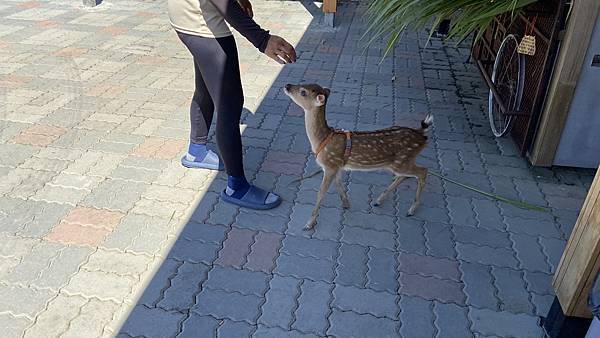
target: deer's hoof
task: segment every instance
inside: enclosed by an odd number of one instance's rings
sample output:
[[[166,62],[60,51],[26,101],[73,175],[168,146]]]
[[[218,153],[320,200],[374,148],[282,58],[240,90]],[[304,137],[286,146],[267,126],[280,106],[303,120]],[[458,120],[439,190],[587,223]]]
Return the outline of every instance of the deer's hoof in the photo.
[[[378,201],[374,202],[373,205],[374,207],[378,207],[381,206],[381,203]]]
[[[349,202],[346,202],[342,203],[342,208],[344,209],[348,209],[350,208],[350,204]]]
[[[316,224],[316,222],[310,222],[308,223],[307,223],[303,229],[305,231],[309,231],[314,230],[314,228]]]

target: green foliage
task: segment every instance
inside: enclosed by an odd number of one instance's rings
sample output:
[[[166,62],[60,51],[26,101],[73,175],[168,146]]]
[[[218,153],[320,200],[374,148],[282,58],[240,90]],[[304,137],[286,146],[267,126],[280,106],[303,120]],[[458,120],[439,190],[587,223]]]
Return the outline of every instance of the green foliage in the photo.
[[[373,0],[366,13],[369,24],[363,39],[367,39],[367,46],[382,37],[388,37],[386,54],[393,48],[407,28],[420,29],[430,26],[430,36],[442,20],[451,18],[451,27],[447,38],[456,38],[461,41],[473,32],[477,32],[475,39],[479,39],[485,30],[492,22],[496,16],[506,13],[513,15],[519,9],[538,0]]]

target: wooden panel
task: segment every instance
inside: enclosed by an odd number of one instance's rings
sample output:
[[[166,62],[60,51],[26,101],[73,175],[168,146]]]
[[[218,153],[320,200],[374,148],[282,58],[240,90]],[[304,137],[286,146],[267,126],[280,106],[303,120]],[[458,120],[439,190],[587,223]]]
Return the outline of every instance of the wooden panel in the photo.
[[[337,0],[323,0],[323,12],[326,13],[335,13],[337,8]]]
[[[591,318],[591,314],[587,306],[587,300],[589,291],[600,268],[600,170],[598,170],[568,242],[554,277],[553,286],[565,315],[570,316]]]
[[[585,58],[590,40],[593,32],[600,7],[600,0],[578,0],[573,2],[573,7],[564,38],[554,70],[554,74],[547,94],[545,107],[543,111],[532,151],[529,155],[532,164],[540,166],[551,166],[562,135],[563,127],[567,119],[570,105]]]

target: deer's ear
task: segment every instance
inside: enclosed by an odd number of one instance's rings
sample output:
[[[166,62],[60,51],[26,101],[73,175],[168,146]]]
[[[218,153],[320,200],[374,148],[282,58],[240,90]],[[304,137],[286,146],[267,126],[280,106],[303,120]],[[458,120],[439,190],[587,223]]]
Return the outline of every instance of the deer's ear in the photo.
[[[329,88],[324,88],[324,90],[326,97],[329,97],[330,96],[330,92],[331,92]]]
[[[318,94],[316,97],[316,102],[318,106],[320,106],[324,105],[326,100],[326,96],[323,94]]]

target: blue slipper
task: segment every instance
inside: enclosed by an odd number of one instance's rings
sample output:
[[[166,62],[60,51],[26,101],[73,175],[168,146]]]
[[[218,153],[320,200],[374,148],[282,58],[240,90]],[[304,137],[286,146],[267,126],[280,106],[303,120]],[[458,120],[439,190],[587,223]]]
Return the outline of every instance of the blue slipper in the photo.
[[[227,194],[225,189],[221,193],[221,198],[226,202],[243,207],[258,210],[265,210],[272,209],[280,205],[283,200],[278,196],[274,202],[269,203],[265,203],[267,198],[271,193],[262,189],[252,185],[246,193],[242,198],[235,198]]]
[[[214,170],[222,170],[223,166],[217,154],[209,150],[206,155],[202,161],[198,161],[194,156],[188,153],[183,157],[182,156],[181,160],[182,165],[188,168],[198,168]]]

